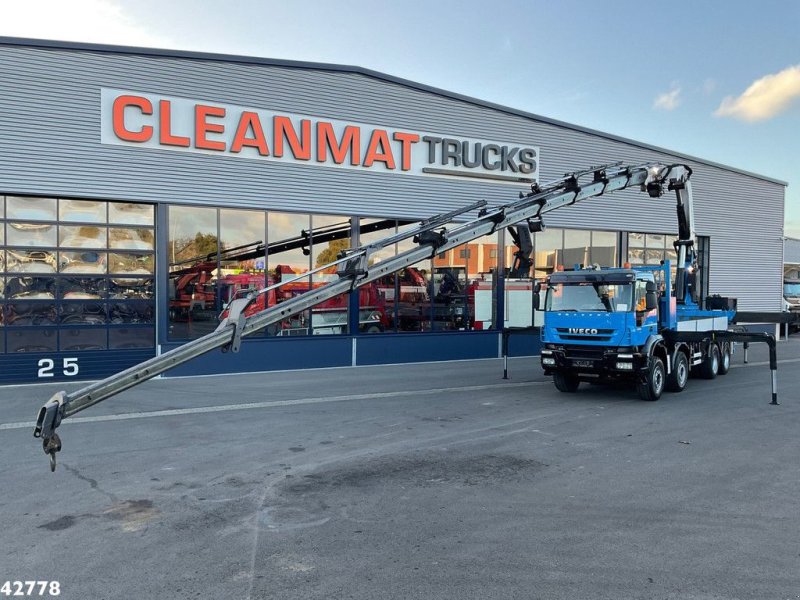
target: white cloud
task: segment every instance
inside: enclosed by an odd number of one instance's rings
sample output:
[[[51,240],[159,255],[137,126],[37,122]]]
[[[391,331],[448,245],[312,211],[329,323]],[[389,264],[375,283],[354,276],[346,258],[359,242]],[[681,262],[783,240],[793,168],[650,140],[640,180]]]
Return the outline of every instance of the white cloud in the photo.
[[[714,114],[721,117],[730,117],[750,122],[766,120],[774,117],[789,108],[792,102],[800,98],[800,64],[787,68],[775,74],[767,75],[755,81],[738,97],[731,96],[724,98],[721,104]]]
[[[680,96],[681,92],[681,88],[674,83],[670,91],[659,94],[655,99],[653,104],[653,108],[671,111],[678,107],[681,101]]]
[[[10,0],[4,3],[0,20],[0,35],[34,38],[156,47],[171,46],[169,39],[152,33],[127,12],[117,0]]]

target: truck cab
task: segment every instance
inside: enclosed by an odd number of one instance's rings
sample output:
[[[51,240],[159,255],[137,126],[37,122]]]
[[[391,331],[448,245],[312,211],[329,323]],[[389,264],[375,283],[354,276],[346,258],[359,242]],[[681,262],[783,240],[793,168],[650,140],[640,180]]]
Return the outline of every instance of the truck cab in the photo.
[[[638,348],[646,346],[649,338],[658,334],[658,314],[653,273],[636,271],[632,269],[587,269],[568,272],[556,272],[551,275],[544,286],[544,323],[541,332],[544,348],[541,355],[545,374],[554,374],[557,387],[572,388],[579,381],[606,381],[616,378],[629,378],[644,366]]]

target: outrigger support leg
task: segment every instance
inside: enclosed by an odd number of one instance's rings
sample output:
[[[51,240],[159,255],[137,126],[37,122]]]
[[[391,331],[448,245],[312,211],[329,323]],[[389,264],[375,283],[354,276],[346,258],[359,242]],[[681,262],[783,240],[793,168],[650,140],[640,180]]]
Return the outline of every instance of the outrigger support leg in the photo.
[[[700,342],[707,343],[720,341],[735,342],[742,342],[744,346],[744,362],[747,363],[747,350],[750,343],[761,342],[768,344],[769,348],[771,379],[771,405],[778,405],[777,394],[777,346],[775,337],[771,334],[755,332],[723,331],[691,332],[678,331],[680,332],[665,332],[664,337],[674,341]]]

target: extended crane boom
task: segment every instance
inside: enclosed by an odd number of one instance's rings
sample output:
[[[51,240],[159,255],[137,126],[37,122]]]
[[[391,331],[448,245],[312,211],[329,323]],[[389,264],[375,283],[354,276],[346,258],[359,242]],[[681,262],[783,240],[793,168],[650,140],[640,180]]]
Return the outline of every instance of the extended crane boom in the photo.
[[[306,310],[322,302],[421,261],[503,228],[526,222],[530,232],[541,230],[543,214],[606,193],[638,186],[652,196],[666,183],[673,169],[684,165],[665,166],[654,163],[630,166],[613,163],[567,174],[561,178],[543,185],[533,184],[530,192],[507,204],[491,208],[483,201],[422,221],[415,227],[364,246],[344,251],[338,260],[306,273],[302,277],[336,266],[339,279],[246,318],[243,311],[258,295],[281,285],[271,287],[232,301],[228,308],[228,315],[214,332],[73,392],[59,391],[40,409],[33,436],[42,438],[44,451],[50,456],[51,471],[55,469],[57,452],[61,450],[61,442],[56,430],[62,420],[121,392],[214,349],[238,351],[241,338]],[[377,250],[413,236],[418,246],[393,257],[371,264],[369,259]],[[443,227],[455,217],[481,208],[477,217],[464,224],[448,229]],[[581,181],[591,175],[591,181]]]

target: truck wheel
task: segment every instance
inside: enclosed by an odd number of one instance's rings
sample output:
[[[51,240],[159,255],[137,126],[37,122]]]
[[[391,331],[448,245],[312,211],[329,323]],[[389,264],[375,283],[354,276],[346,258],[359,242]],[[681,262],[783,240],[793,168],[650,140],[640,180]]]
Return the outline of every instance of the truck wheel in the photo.
[[[644,382],[638,384],[638,393],[643,400],[650,401],[655,401],[659,400],[664,390],[666,377],[664,363],[661,358],[654,356],[650,360],[650,367]]]
[[[568,393],[572,393],[576,392],[580,384],[579,379],[575,375],[557,371],[553,373],[553,380],[556,388],[561,392]]]
[[[687,384],[690,370],[687,356],[683,351],[678,351],[675,356],[672,372],[667,376],[665,389],[672,392],[680,392],[684,390]]]
[[[720,354],[719,347],[714,342],[710,346],[708,354],[704,359],[700,367],[700,375],[706,379],[713,379],[718,375],[720,364]]]
[[[719,375],[724,375],[728,373],[731,365],[731,349],[730,344],[726,343],[723,347],[721,354],[718,372]]]

